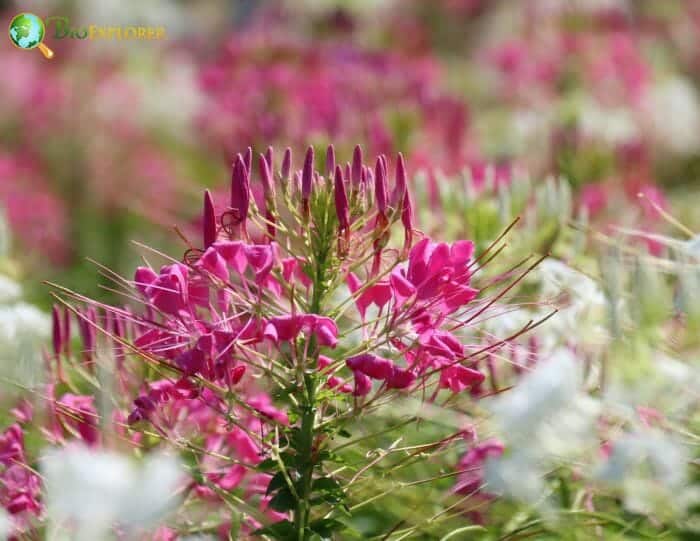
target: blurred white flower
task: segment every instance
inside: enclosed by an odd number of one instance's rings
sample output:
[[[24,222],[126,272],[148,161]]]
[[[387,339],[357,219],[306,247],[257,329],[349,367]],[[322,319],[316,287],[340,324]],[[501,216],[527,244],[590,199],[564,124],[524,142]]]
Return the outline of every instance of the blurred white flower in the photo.
[[[621,144],[636,139],[640,133],[630,110],[621,108],[604,108],[590,100],[586,100],[581,103],[579,113],[581,131],[584,136],[597,139],[610,144]]]
[[[557,14],[563,12],[576,12],[584,14],[594,14],[600,12],[605,12],[611,10],[617,10],[625,12],[631,11],[628,0],[543,0],[539,7],[546,13]]]
[[[178,133],[178,137],[185,137],[194,121],[195,116],[202,108],[202,94],[198,86],[196,69],[191,59],[187,54],[171,52],[165,57],[156,54],[154,58],[143,59],[147,55],[142,55],[142,64],[128,74],[128,79],[137,89],[142,120],[148,125],[168,128],[171,133]]]
[[[9,251],[11,238],[8,224],[7,223],[4,210],[0,207],[0,258],[6,257]]]
[[[605,298],[597,283],[592,279],[562,262],[552,258],[547,258],[538,266],[538,270],[542,279],[543,296],[553,296],[565,291],[571,294],[574,298],[573,300],[578,303],[605,304]]]
[[[12,302],[17,300],[21,295],[21,286],[14,281],[4,275],[0,275],[0,304]]]
[[[6,541],[9,537],[12,532],[13,526],[11,518],[4,508],[0,507],[0,541]]]
[[[673,152],[682,153],[690,153],[696,151],[700,145],[700,104],[697,93],[690,82],[680,77],[674,77],[657,84],[648,95],[644,104],[644,109],[651,134],[657,144]]]
[[[546,426],[553,423],[557,427],[562,424],[563,432],[568,432],[568,428],[579,428],[580,422],[574,422],[577,412],[587,412],[591,409],[589,404],[581,405],[581,401],[586,396],[581,390],[582,377],[581,368],[573,354],[568,349],[560,348],[554,352],[550,358],[538,364],[535,369],[520,380],[512,390],[497,397],[490,405],[490,409],[493,413],[497,424],[510,442],[517,445],[532,441],[539,431],[549,431]],[[571,434],[561,433],[561,437],[567,440]],[[556,422],[563,418],[565,423]]]
[[[659,513],[665,514],[677,512],[692,500],[691,490],[688,485],[687,470],[689,454],[683,446],[658,430],[646,430],[627,434],[614,442],[611,453],[599,468],[595,476],[599,480],[622,488],[625,506],[629,511],[646,514]]]
[[[534,371],[527,375],[512,389],[494,399],[489,408],[494,414],[494,422],[506,445],[506,452],[502,457],[488,459],[485,478],[490,492],[500,493],[533,505],[543,502],[544,477],[551,467],[586,452],[595,442],[593,426],[599,412],[599,404],[583,392],[581,368],[573,354],[568,349],[560,348],[555,351],[549,359],[538,364]]]
[[[584,343],[589,350],[591,346],[599,346],[607,343],[607,331],[603,323],[605,322],[606,298],[598,284],[592,279],[562,262],[552,259],[545,259],[538,267],[533,277],[542,290],[540,296],[544,304],[533,310],[520,309],[516,310],[510,308],[500,316],[491,318],[485,322],[484,327],[492,336],[507,336],[522,328],[531,320],[537,320],[548,315],[556,305],[558,313],[543,325],[525,337],[528,338],[534,336],[537,340],[539,354],[546,358],[563,346],[571,347]]]
[[[6,305],[0,305],[0,379],[3,383],[15,382],[24,387],[31,387],[39,383],[39,377],[43,370],[42,347],[46,342],[50,333],[50,320],[48,316],[32,305],[22,302]]]
[[[631,469],[638,467],[643,461],[649,461],[653,467],[650,471],[651,475],[658,478],[670,487],[679,486],[685,480],[685,464],[687,464],[687,458],[681,448],[670,441],[657,431],[650,430],[644,433],[639,432],[626,435],[614,443],[612,452],[597,473],[599,479],[612,483],[621,483],[629,473]]]
[[[79,0],[76,11],[80,14],[81,22],[115,25],[141,25],[162,26],[166,28],[169,34],[174,34],[180,32],[186,24],[186,18],[180,3],[167,0],[151,0],[147,2],[124,2],[120,0],[104,0],[97,2],[86,0]]]
[[[125,456],[110,452],[92,450],[82,447],[71,447],[51,451],[42,458],[41,469],[45,479],[47,513],[52,527],[59,535],[63,532],[71,532],[71,539],[97,541],[106,538],[115,524],[127,530],[154,526],[178,503],[177,490],[183,478],[182,471],[176,459],[167,455],[155,455],[138,464]]]
[[[304,13],[327,13],[335,9],[342,8],[352,12],[357,15],[367,15],[376,14],[377,10],[388,9],[398,2],[395,0],[291,0],[293,1],[285,0],[285,3],[289,5],[290,9]]]
[[[489,493],[502,495],[506,495],[517,500],[534,504],[541,500],[545,490],[544,477],[541,463],[533,456],[526,452],[519,451],[496,458],[491,457],[486,460],[484,467],[484,479]]]
[[[551,351],[564,344],[570,345],[582,342],[595,345],[606,342],[606,328],[600,323],[604,321],[602,316],[606,306],[606,297],[597,283],[591,278],[559,261],[550,258],[543,261],[538,268],[541,285],[541,296],[548,300],[556,299],[558,311],[557,316],[551,319],[538,333],[545,351]]]
[[[156,455],[147,457],[141,466],[139,471],[133,481],[138,489],[124,502],[123,515],[127,517],[130,524],[140,526],[154,526],[159,519],[170,511],[177,499],[174,495],[183,478],[183,472],[177,460],[167,455]]]
[[[646,354],[640,353],[637,357],[629,359],[622,357],[615,358],[614,370],[611,370],[610,380],[603,397],[607,410],[614,411],[617,416],[629,421],[638,420],[638,406],[652,408],[671,421],[681,421],[693,412],[700,397],[700,367],[679,360],[657,351],[652,351]]]
[[[538,140],[541,141],[552,127],[553,121],[553,115],[550,109],[543,110],[537,109],[518,109],[514,111],[510,120],[511,129],[515,140],[515,148],[524,152],[528,147],[528,145],[536,144]]]
[[[696,257],[700,257],[700,235],[697,235],[685,242],[684,245],[685,249],[689,255]]]

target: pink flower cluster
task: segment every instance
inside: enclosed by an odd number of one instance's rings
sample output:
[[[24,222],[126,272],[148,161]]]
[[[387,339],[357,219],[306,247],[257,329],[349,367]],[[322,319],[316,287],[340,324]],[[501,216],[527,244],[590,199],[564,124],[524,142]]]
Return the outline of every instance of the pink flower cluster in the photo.
[[[52,264],[64,263],[68,255],[69,249],[66,239],[68,225],[64,206],[60,200],[50,189],[33,163],[31,156],[5,155],[0,154],[0,209],[3,210],[10,227],[22,245],[45,255]]]
[[[271,521],[287,516],[268,507],[270,475],[256,467],[270,455],[271,437],[291,424],[285,403],[272,398],[275,388],[288,386],[296,376],[295,366],[302,362],[351,410],[389,393],[421,391],[455,393],[477,388],[485,377],[468,359],[460,330],[469,323],[467,314],[480,310],[471,280],[475,265],[472,242],[439,243],[416,237],[403,157],[397,158],[393,186],[389,182],[389,159],[380,155],[372,169],[362,163],[362,150],[356,147],[352,162],[341,167],[331,146],[326,154],[327,176],[315,169],[313,149],[307,150],[302,169],[294,171],[290,149],[276,168],[271,149],[259,158],[257,179],[252,168],[252,150],[233,163],[229,201],[222,210],[208,191],[204,198],[201,241],[181,261],[169,260],[158,271],[149,266],[139,267],[127,285],[144,306],[120,308],[89,302],[85,309],[74,309],[83,346],[78,356],[71,355],[68,312],[54,311],[54,337],[47,438],[58,443],[77,437],[90,445],[102,445],[94,397],[66,392],[56,396],[57,384],[82,372],[95,374],[96,329],[106,333],[113,352],[121,401],[112,418],[123,438],[136,444],[144,439],[143,426],[170,441],[191,441],[204,451],[197,463],[203,477],[192,481],[189,496],[214,503],[231,490],[256,503]],[[393,248],[390,231],[395,223],[403,230],[403,244]],[[263,194],[259,207],[253,194],[257,183]],[[339,309],[349,303],[356,311]],[[319,287],[333,288],[320,295]],[[65,365],[76,362],[77,371]],[[245,528],[258,527],[253,520]]]
[[[471,241],[434,242],[415,229],[405,161],[380,155],[370,167],[364,163],[359,145],[347,163],[341,163],[333,147],[326,149],[323,172],[316,167],[314,148],[307,149],[300,169],[295,169],[290,148],[276,164],[271,147],[254,162],[252,148],[234,158],[227,202],[204,192],[200,240],[185,239],[189,247],[180,260],[166,258],[161,267],[138,266],[132,280],[115,277],[116,284],[130,301],[128,307],[108,306],[63,289],[65,308],[53,311],[53,348],[47,359],[49,374],[41,434],[50,444],[63,445],[76,439],[91,447],[110,446],[111,436],[101,430],[106,425],[94,395],[86,391],[103,372],[97,368],[108,361],[115,393],[109,425],[122,442],[147,449],[155,441],[172,445],[191,457],[192,477],[185,496],[216,511],[223,532],[231,519],[223,503],[231,492],[258,508],[241,526],[248,534],[266,522],[286,521],[297,511],[281,507],[270,485],[275,473],[264,467],[302,426],[299,389],[318,391],[319,422],[333,422],[333,415],[351,419],[379,400],[414,394],[432,402],[466,392],[479,397],[484,376],[472,354],[484,348],[470,324],[491,305],[471,283],[481,266]],[[1,503],[8,509],[26,500],[29,514],[40,515],[38,480],[8,486]],[[20,427],[4,436],[14,461],[25,461]],[[331,437],[323,430],[310,436],[307,454],[331,447]],[[163,539],[175,539],[175,532],[165,528],[158,533]]]
[[[0,503],[12,517],[13,524],[17,531],[22,531],[26,529],[33,517],[38,515],[42,510],[42,505],[40,500],[41,484],[39,476],[31,467],[26,455],[23,429],[20,424],[16,423],[6,429],[0,436],[0,463],[2,467],[0,474]]]
[[[280,28],[266,29],[254,27],[231,38],[222,54],[201,71],[201,87],[207,99],[201,115],[201,126],[212,142],[229,155],[235,149],[251,143],[282,141],[290,143],[295,150],[301,150],[309,139],[334,140],[343,149],[350,141],[363,140],[372,152],[387,153],[396,151],[402,138],[408,144],[405,149],[422,156],[431,155],[432,165],[444,164],[447,168],[456,167],[470,150],[467,131],[469,123],[467,108],[462,102],[441,90],[443,76],[435,59],[428,55],[419,57],[364,50],[358,47],[331,42],[308,41],[291,35]],[[396,131],[402,118],[421,127],[411,129],[411,139]]]
[[[87,226],[78,221],[98,211],[102,222],[124,220],[113,211],[126,208],[156,223],[170,222],[178,203],[178,173],[166,151],[150,131],[141,103],[140,90],[126,77],[124,65],[112,58],[98,63],[85,61],[85,48],[65,47],[52,63],[28,63],[21,51],[14,49],[0,52],[0,63],[14,74],[0,83],[3,99],[0,105],[0,138],[7,142],[0,157],[0,205],[6,212],[13,234],[30,253],[48,258],[53,265],[67,265],[82,247],[75,232]],[[140,113],[124,115],[123,110],[136,111]],[[77,73],[73,66],[80,66],[82,71]]]
[[[227,384],[237,383],[246,366],[239,364],[240,347],[280,347],[286,342],[294,342],[299,336],[314,337],[319,345],[334,348],[338,345],[338,325],[333,319],[315,314],[301,313],[264,317],[252,317],[248,311],[231,311],[237,303],[250,307],[263,302],[273,305],[285,292],[284,282],[310,291],[311,279],[299,270],[299,260],[293,257],[281,258],[279,245],[274,240],[268,244],[252,244],[238,240],[215,240],[193,265],[175,263],[163,266],[158,273],[147,267],[137,269],[134,282],[152,310],[168,318],[162,324],[141,334],[135,344],[147,351],[170,359],[186,375],[198,375]],[[464,348],[454,335],[440,328],[452,314],[472,301],[478,292],[469,285],[473,246],[471,242],[463,241],[448,245],[423,239],[410,250],[407,264],[395,266],[388,279],[380,279],[368,287],[361,287],[358,277],[352,272],[346,275],[360,315],[364,319],[367,308],[373,304],[380,309],[391,306],[390,324],[393,328],[410,327],[419,342],[397,335],[392,337],[392,345],[406,359],[408,366],[400,368],[392,361],[367,353],[348,358],[346,363],[355,376],[356,386],[353,392],[356,396],[367,395],[372,387],[367,378],[384,380],[389,388],[408,388],[422,374],[442,369],[440,386],[458,392],[484,378],[478,371],[457,364],[464,358]],[[234,199],[240,197],[234,189]]]

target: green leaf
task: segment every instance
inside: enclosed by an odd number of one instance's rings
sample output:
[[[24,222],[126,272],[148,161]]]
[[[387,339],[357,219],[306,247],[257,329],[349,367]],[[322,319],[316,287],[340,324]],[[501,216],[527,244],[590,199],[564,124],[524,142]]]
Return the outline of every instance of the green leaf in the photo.
[[[241,522],[240,516],[238,513],[234,512],[231,517],[231,524],[229,529],[228,536],[229,541],[236,541],[239,537]]]
[[[294,524],[288,520],[284,520],[273,524],[264,528],[256,530],[253,534],[259,536],[265,535],[273,538],[279,541],[295,541],[295,531]]]
[[[266,496],[282,488],[283,487],[287,486],[286,480],[283,472],[277,472],[272,478],[269,483],[266,492]]]
[[[331,536],[333,532],[345,528],[345,525],[341,522],[335,519],[324,518],[312,522],[309,526],[310,529],[322,537],[327,538]]]
[[[570,508],[572,504],[571,494],[569,486],[564,474],[560,474],[558,478],[558,488],[560,503],[561,506],[566,509]]]
[[[316,491],[327,492],[331,491],[333,492],[342,490],[338,482],[334,479],[330,477],[322,477],[314,480],[312,484],[312,491]]]
[[[327,450],[323,450],[318,455],[318,462],[328,461],[340,464],[344,464],[346,461],[345,459],[337,454]]]
[[[460,534],[464,534],[468,532],[482,532],[487,530],[483,527],[478,525],[471,525],[454,530],[441,538],[440,541],[446,541],[450,539],[457,539],[456,536]],[[458,539],[465,539],[463,537],[459,537]]]
[[[269,502],[269,508],[281,512],[285,512],[293,510],[296,506],[296,500],[290,490],[285,486],[278,491]]]
[[[264,472],[269,471],[276,469],[279,466],[278,461],[272,458],[268,458],[263,461],[256,466],[256,470]]]

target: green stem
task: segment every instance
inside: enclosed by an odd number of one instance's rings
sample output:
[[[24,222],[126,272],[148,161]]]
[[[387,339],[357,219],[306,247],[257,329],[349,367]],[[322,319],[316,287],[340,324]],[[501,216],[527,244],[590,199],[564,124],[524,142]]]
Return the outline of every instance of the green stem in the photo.
[[[313,447],[315,432],[315,419],[316,415],[315,400],[315,383],[310,375],[304,374],[305,397],[301,423],[301,435],[299,449],[300,462],[298,467],[301,479],[295,516],[295,527],[298,541],[302,541],[306,539],[307,528],[310,522],[311,508],[311,498],[313,475],[315,464]]]
[[[307,343],[308,348],[305,355],[299,355],[299,373],[301,377],[298,401],[301,411],[301,422],[298,446],[298,459],[297,470],[300,482],[297,491],[297,504],[294,516],[295,538],[299,541],[306,541],[311,521],[311,501],[314,473],[315,468],[319,466],[314,445],[318,428],[316,424],[316,398],[317,384],[315,375],[310,371],[316,369],[319,351],[316,337],[312,336]],[[311,239],[312,251],[315,251],[313,277],[313,294],[308,309],[309,313],[320,315],[322,302],[326,292],[326,282],[328,266],[335,240],[335,227],[331,225],[327,214],[321,219],[316,220],[320,239],[314,250],[314,243]]]
[[[314,470],[316,466],[314,448],[316,413],[316,385],[315,378],[309,373],[308,368],[316,365],[318,353],[317,340],[313,336],[308,343],[309,358],[301,359],[303,376],[303,386],[299,402],[302,408],[301,431],[298,453],[299,457],[298,470],[301,482],[298,491],[297,507],[294,518],[296,537],[297,541],[306,541],[308,529],[311,519],[311,498]],[[320,261],[315,273],[314,292],[309,312],[318,314],[323,294],[323,285],[324,277],[323,266],[326,261]]]

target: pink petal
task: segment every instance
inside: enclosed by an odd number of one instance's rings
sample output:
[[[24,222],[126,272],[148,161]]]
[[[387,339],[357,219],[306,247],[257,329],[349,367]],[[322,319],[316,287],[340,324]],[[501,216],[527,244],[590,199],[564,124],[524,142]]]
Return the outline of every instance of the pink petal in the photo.
[[[366,375],[358,371],[354,371],[354,377],[355,385],[352,393],[354,397],[355,396],[366,396],[370,392],[372,388],[372,384],[370,379]]]
[[[205,270],[224,281],[229,281],[229,272],[224,258],[223,258],[215,247],[209,247],[204,253],[198,262]]]
[[[159,276],[149,267],[137,267],[134,278],[135,285],[140,292],[145,296],[146,294],[146,288],[154,282]]]
[[[403,274],[401,270],[397,268],[390,274],[390,282],[393,293],[396,300],[397,307],[401,307],[404,303],[416,293],[416,288]]]

